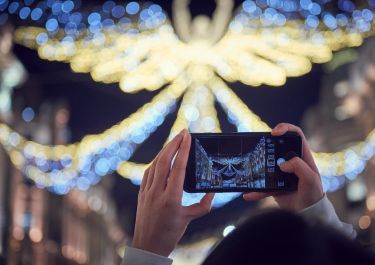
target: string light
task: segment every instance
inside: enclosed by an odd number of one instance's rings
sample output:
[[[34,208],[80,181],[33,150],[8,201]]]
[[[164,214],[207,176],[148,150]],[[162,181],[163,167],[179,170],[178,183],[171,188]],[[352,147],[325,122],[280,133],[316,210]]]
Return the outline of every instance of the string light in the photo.
[[[0,125],[0,141],[9,153],[12,163],[34,181],[39,188],[47,187],[57,193],[63,194],[75,187],[84,190],[98,182],[101,177],[116,170],[121,175],[128,178],[135,184],[140,184],[146,165],[128,161],[138,145],[145,141],[163,122],[166,116],[174,109],[177,99],[184,95],[181,105],[167,141],[174,137],[181,129],[188,128],[194,132],[220,132],[220,126],[214,104],[215,99],[226,112],[229,121],[237,127],[237,131],[270,131],[269,126],[250,110],[246,105],[228,86],[223,80],[230,82],[238,81],[253,86],[264,84],[275,86],[283,85],[288,77],[300,76],[309,72],[313,63],[324,63],[331,59],[333,51],[346,47],[360,46],[364,38],[374,33],[374,13],[368,8],[359,9],[349,0],[339,5],[341,11],[335,14],[329,11],[329,5],[311,1],[254,1],[246,0],[239,8],[230,22],[227,31],[218,42],[210,43],[208,36],[188,42],[180,41],[165,13],[160,6],[150,3],[142,5],[136,2],[117,4],[112,1],[105,1],[101,8],[91,12],[79,12],[80,4],[72,1],[48,1],[30,5],[17,1],[6,1],[0,4],[1,10],[28,22],[33,22],[35,26],[19,27],[14,34],[16,42],[37,50],[40,57],[46,60],[68,62],[74,72],[90,73],[95,81],[107,83],[117,82],[125,93],[135,93],[143,89],[152,91],[167,85],[152,101],[124,120],[101,134],[86,136],[78,143],[68,145],[48,146],[29,141],[5,125]],[[353,180],[364,168],[367,162],[375,153],[375,130],[363,142],[337,153],[314,153],[322,178],[325,190],[332,191],[342,186],[345,179]],[[238,196],[238,193],[218,195],[215,199],[214,206],[220,206]],[[184,194],[183,203],[188,204],[200,199],[203,194]]]
[[[137,145],[141,144],[163,121],[173,107],[176,100],[186,88],[186,83],[182,79],[178,79],[160,93],[149,103],[120,123],[116,125],[99,135],[91,135],[87,136],[79,143],[66,146],[61,145],[57,146],[44,146],[34,142],[27,140],[4,124],[0,124],[0,141],[10,155],[12,163],[29,177],[35,181],[38,187],[48,187],[55,192],[63,194],[67,192],[75,186],[84,190],[90,186],[97,183],[101,177],[117,169],[119,163],[128,160],[134,151]]]

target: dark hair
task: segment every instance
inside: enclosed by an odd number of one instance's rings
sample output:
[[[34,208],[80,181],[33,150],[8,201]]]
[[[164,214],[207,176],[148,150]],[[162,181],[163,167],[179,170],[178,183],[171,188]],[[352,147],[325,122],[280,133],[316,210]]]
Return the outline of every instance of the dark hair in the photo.
[[[265,212],[249,219],[225,238],[211,253],[203,263],[205,265],[231,264],[294,265],[326,265],[359,264],[363,265],[370,264],[375,264],[375,254],[367,251],[354,241],[350,240],[333,229],[320,225],[311,226],[301,217],[289,212],[282,210],[274,210]]]

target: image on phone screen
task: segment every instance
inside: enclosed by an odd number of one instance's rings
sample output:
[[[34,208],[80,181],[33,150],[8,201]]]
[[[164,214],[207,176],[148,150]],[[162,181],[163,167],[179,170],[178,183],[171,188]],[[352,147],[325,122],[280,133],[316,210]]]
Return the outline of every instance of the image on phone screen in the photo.
[[[251,139],[257,141],[245,141],[241,137],[238,141],[234,141],[228,138],[220,141],[213,141],[209,138],[195,139],[196,179],[196,189],[205,188],[248,187],[260,188],[265,187],[266,163],[265,159],[266,151],[265,137],[259,139],[255,138]]]
[[[268,133],[252,133],[254,134],[226,135],[206,135],[192,134],[192,145],[190,153],[186,186],[189,191],[227,191],[260,190],[291,190],[296,189],[297,181],[295,176],[281,171],[278,165],[286,160],[288,156],[291,152],[297,156],[301,154],[301,145],[300,138],[295,136],[273,137]]]

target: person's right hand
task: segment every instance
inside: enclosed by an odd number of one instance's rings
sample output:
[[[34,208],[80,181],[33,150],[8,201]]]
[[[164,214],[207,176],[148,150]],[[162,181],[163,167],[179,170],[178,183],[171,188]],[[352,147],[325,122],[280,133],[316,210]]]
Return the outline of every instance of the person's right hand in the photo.
[[[150,167],[145,171],[138,197],[138,202],[135,229],[133,241],[133,247],[155,253],[166,257],[171,253],[186,230],[188,224],[193,220],[208,213],[211,208],[211,203],[215,194],[210,193],[206,194],[199,202],[189,206],[182,206],[183,187],[191,142],[191,136],[185,129],[163,148],[154,160]]]
[[[274,136],[280,136],[288,132],[296,132],[301,136],[303,144],[303,150],[302,159],[298,157],[295,157],[281,165],[280,168],[283,172],[290,173],[294,173],[299,179],[298,186],[298,190],[294,192],[252,192],[244,194],[243,198],[248,201],[255,201],[272,195],[281,208],[293,211],[299,211],[312,205],[322,199],[324,195],[320,176],[311,153],[305,137],[301,129],[295,125],[284,123],[280,123],[272,130],[271,134]]]

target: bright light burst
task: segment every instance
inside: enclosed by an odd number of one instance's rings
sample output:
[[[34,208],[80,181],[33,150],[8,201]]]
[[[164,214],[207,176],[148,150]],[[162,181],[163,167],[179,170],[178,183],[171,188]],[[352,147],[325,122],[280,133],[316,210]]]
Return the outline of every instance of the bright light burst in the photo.
[[[342,1],[339,14],[330,12],[330,1],[245,1],[232,16],[232,0],[217,0],[218,5],[212,19],[201,15],[191,20],[187,0],[175,0],[173,8],[175,19],[173,25],[159,5],[133,2],[118,5],[111,1],[105,1],[100,11],[81,13],[72,1],[48,1],[29,10],[18,7],[14,13],[9,2],[8,12],[36,21],[36,26],[19,27],[14,36],[18,43],[37,50],[40,57],[46,60],[68,62],[74,72],[90,73],[95,81],[107,83],[117,82],[125,93],[135,93],[143,89],[151,91],[163,88],[151,101],[121,122],[101,134],[85,136],[79,143],[63,146],[46,146],[27,140],[4,124],[0,126],[0,140],[10,155],[11,161],[40,187],[49,187],[52,191],[63,194],[75,187],[87,189],[89,185],[79,185],[83,183],[97,184],[101,177],[115,170],[121,175],[128,178],[135,184],[139,184],[147,164],[139,164],[128,161],[138,145],[145,141],[163,122],[166,116],[175,109],[176,100],[183,97],[175,122],[171,129],[168,141],[184,127],[193,132],[221,132],[214,104],[216,100],[227,113],[229,121],[235,125],[238,131],[270,131],[269,127],[230,89],[226,82],[238,81],[251,86],[267,85],[280,86],[286,82],[286,78],[300,76],[309,72],[313,63],[323,63],[331,60],[332,52],[341,48],[361,45],[362,39],[374,33],[374,13],[370,9],[357,7],[350,1]],[[346,177],[351,180],[364,169],[367,160],[375,154],[375,132],[372,132],[364,142],[337,153],[314,153],[326,190],[335,190],[341,186]],[[237,194],[222,194],[216,198],[215,206],[219,206],[234,198]],[[197,198],[185,194],[184,203],[189,203]],[[368,7],[374,7],[374,1],[368,1]],[[38,9],[48,14],[44,19]]]

